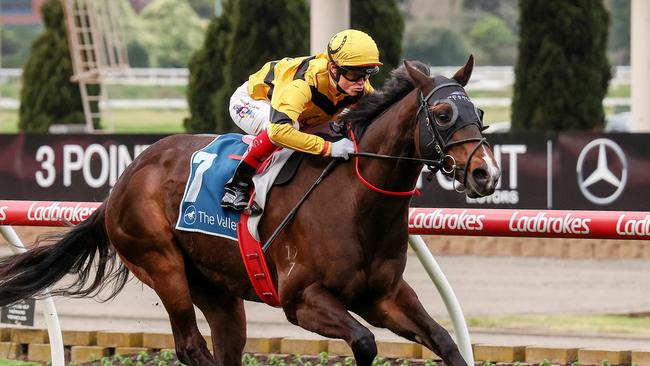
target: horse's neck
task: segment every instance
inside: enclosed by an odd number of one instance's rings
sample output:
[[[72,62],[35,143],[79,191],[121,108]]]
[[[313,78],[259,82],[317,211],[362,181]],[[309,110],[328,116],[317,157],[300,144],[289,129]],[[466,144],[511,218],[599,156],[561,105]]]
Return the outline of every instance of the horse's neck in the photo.
[[[414,137],[416,125],[414,121],[417,108],[416,94],[414,90],[379,116],[367,129],[359,146],[359,151],[402,157],[415,157]],[[411,162],[370,158],[360,158],[360,169],[365,178],[377,186],[386,190],[401,191],[412,189],[419,173],[418,164]]]
[[[402,154],[409,153],[413,146],[414,132],[415,125],[414,120],[417,106],[415,92],[413,91],[391,106],[371,123],[364,135],[363,140],[360,144],[360,151],[364,151],[389,155],[398,156]]]

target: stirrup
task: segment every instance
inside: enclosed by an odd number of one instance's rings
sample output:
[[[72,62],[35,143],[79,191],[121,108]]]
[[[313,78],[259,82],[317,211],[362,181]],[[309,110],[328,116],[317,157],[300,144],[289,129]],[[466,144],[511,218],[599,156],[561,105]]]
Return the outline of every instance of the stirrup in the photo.
[[[263,209],[254,201],[252,203],[245,208],[243,212],[247,215],[250,216],[255,216],[259,215],[263,213]]]

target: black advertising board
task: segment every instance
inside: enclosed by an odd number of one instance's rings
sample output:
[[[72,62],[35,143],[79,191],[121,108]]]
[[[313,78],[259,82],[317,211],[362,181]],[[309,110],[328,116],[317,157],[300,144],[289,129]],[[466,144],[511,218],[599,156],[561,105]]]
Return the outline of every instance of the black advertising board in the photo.
[[[121,173],[130,162],[148,146],[164,136],[160,135],[43,135],[22,134],[18,135],[0,135],[0,198],[5,199],[28,200],[91,201],[102,201],[107,195]]]
[[[500,183],[494,195],[476,200],[467,199],[464,194],[454,192],[452,182],[440,174],[436,175],[431,182],[424,180],[422,186],[422,196],[414,196],[411,207],[454,207],[539,209],[650,210],[647,186],[650,182],[650,134],[552,133],[511,133],[489,135],[487,137],[502,171]],[[0,135],[0,199],[29,200],[100,201],[104,199],[125,167],[149,145],[160,139],[163,135],[20,135]]]
[[[555,196],[554,208],[561,209],[620,210],[646,211],[650,210],[650,134],[605,134],[573,133],[559,135],[557,154],[562,158],[558,169],[560,178]]]
[[[497,162],[501,168],[502,174],[500,181],[494,194],[488,197],[476,199],[469,199],[462,193],[454,192],[451,180],[443,176],[440,172],[429,182],[425,179],[422,183],[421,196],[415,196],[410,206],[417,207],[464,207],[487,208],[548,208],[552,203],[550,196],[548,175],[549,165],[553,163],[553,135],[537,134],[495,134],[487,136]]]

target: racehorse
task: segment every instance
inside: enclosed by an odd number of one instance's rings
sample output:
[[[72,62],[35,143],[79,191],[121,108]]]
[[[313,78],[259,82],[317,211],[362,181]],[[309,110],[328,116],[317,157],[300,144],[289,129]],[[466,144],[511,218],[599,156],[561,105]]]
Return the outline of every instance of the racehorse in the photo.
[[[466,365],[450,335],[427,314],[411,287],[402,278],[406,262],[408,227],[408,209],[412,191],[425,163],[455,179],[469,197],[491,195],[501,174],[483,136],[479,110],[467,111],[473,105],[463,92],[474,68],[472,55],[450,80],[442,76],[430,77],[420,63],[406,63],[395,71],[383,89],[363,97],[354,108],[343,116],[360,153],[350,161],[341,161],[311,194],[268,251],[267,258],[286,318],[292,323],[326,337],[343,339],[351,348],[358,365],[371,365],[377,353],[374,335],[349,313],[354,312],[374,326],[384,327],[437,353],[447,365]],[[169,315],[178,359],[188,365],[240,365],[246,338],[246,323],[243,300],[259,301],[248,278],[236,241],[175,229],[192,153],[213,141],[214,135],[175,135],[160,140],[145,150],[124,172],[105,201],[90,218],[56,239],[54,245],[34,247],[25,253],[0,259],[0,306],[37,295],[69,273],[77,275],[71,284],[53,289],[52,294],[68,296],[96,296],[104,287],[112,287],[111,298],[122,289],[130,272],[157,292]],[[306,156],[292,183],[272,188],[259,228],[260,238],[265,241],[332,159],[318,156]],[[213,357],[197,327],[193,303],[202,311],[211,328]]]

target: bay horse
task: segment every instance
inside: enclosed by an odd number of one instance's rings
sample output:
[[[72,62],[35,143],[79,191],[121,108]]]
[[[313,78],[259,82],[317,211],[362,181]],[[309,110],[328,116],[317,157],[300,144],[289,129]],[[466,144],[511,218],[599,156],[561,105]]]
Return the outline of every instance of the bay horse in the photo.
[[[354,109],[345,114],[359,150],[377,156],[359,156],[336,166],[301,206],[296,215],[270,248],[267,257],[286,318],[292,323],[326,337],[342,339],[351,347],[358,366],[370,366],[378,352],[373,334],[350,314],[354,312],[374,326],[384,327],[437,353],[447,365],[466,365],[450,335],[428,315],[415,294],[402,276],[406,263],[410,193],[425,163],[434,164],[465,187],[465,193],[473,197],[492,194],[500,174],[490,149],[482,135],[482,124],[476,110],[468,121],[467,106],[473,107],[463,90],[473,71],[473,57],[450,79],[441,76],[431,77],[421,63],[407,63],[393,72],[384,89],[363,97]],[[113,287],[108,299],[122,290],[130,272],[157,292],[169,315],[178,359],[188,365],[240,365],[246,338],[246,323],[243,300],[259,301],[247,276],[237,242],[219,237],[174,230],[188,173],[190,156],[215,138],[207,135],[174,135],[160,140],[145,150],[124,172],[105,201],[89,219],[61,235],[52,246],[36,246],[25,253],[0,259],[0,306],[25,298],[34,297],[69,273],[77,276],[71,284],[52,289],[52,294],[81,297],[98,295],[104,287]],[[265,241],[332,159],[310,155],[304,159],[292,183],[272,188],[259,228],[261,240]],[[193,304],[202,311],[210,326],[214,356],[210,353],[197,325]],[[371,190],[357,175],[356,158],[360,176],[381,191]],[[409,192],[401,195],[387,195],[388,191]]]

